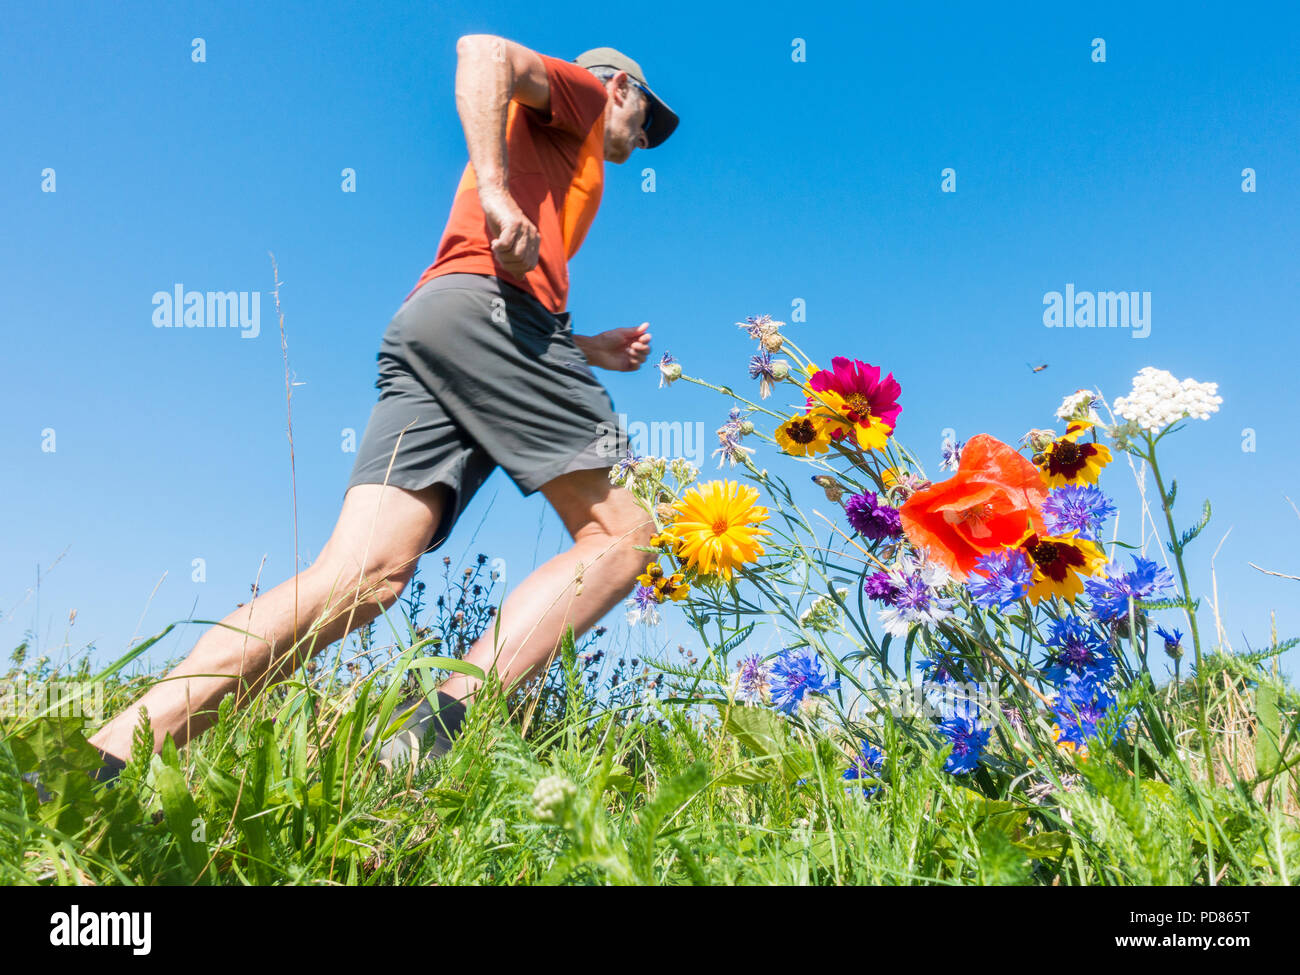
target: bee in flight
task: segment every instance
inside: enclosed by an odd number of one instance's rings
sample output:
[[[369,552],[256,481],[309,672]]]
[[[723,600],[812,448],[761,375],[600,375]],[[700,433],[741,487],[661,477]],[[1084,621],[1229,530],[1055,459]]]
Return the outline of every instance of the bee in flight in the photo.
[[[1037,373],[1042,371],[1048,368],[1048,364],[1046,363],[1037,366],[1033,366],[1029,363],[1025,363],[1029,367],[1033,373]]]

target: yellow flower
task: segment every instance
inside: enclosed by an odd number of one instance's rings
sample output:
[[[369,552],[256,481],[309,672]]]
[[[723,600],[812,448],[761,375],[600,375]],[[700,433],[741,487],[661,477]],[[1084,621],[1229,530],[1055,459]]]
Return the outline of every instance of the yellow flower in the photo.
[[[1085,420],[1077,420],[1070,423],[1065,434],[1050,443],[1034,457],[1034,463],[1043,473],[1050,489],[1069,484],[1096,484],[1101,470],[1113,459],[1108,446],[1090,441],[1079,444],[1079,438],[1094,425]]]
[[[715,480],[690,488],[673,507],[681,514],[668,530],[681,544],[680,553],[690,567],[703,574],[716,574],[730,581],[734,570],[756,560],[764,551],[758,539],[772,532],[757,526],[769,518],[768,509],[755,504],[758,494],[757,489],[729,480]]]
[[[689,584],[685,582],[684,574],[679,572],[666,577],[658,562],[651,562],[646,566],[646,571],[637,577],[637,581],[645,587],[653,590],[656,602],[662,603],[667,599],[680,602],[689,592]]]
[[[774,436],[785,453],[795,456],[812,456],[829,450],[829,435],[826,423],[815,416],[795,416],[782,423],[776,430]]]
[[[1103,571],[1107,563],[1106,557],[1094,542],[1074,537],[1073,531],[1063,536],[1046,536],[1030,531],[1017,546],[1026,556],[1033,569],[1032,582],[1027,596],[1035,605],[1046,596],[1059,596],[1071,603],[1083,589],[1080,573],[1093,576]]]

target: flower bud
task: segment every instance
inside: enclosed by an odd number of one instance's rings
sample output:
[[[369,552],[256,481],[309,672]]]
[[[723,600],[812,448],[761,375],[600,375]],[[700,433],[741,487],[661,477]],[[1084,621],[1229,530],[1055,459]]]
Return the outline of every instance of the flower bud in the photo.
[[[790,373],[790,367],[788,361],[784,360],[776,360],[771,365],[771,374],[773,379],[780,381],[787,379]]]

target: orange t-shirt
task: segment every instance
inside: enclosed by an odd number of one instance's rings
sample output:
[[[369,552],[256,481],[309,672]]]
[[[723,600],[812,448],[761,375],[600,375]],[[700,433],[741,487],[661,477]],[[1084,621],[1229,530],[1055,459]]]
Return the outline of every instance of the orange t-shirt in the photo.
[[[536,296],[553,314],[565,310],[569,285],[567,262],[577,252],[598,209],[603,187],[605,88],[590,71],[570,62],[541,54],[549,79],[550,116],[511,100],[507,111],[506,140],[509,192],[522,211],[535,225],[540,236],[538,264],[521,279],[509,274],[496,259],[490,246],[492,238],[479,200],[472,163],[465,167],[434,262],[423,273],[411,294],[433,277],[455,272],[493,275]]]

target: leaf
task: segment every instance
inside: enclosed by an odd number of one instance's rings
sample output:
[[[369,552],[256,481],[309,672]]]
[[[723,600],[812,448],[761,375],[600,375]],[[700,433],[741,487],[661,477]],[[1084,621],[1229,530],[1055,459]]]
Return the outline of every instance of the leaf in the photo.
[[[736,633],[729,637],[720,645],[715,650],[715,655],[725,660],[729,653],[742,643],[750,634],[754,628],[755,623],[751,622]]]
[[[1172,508],[1177,494],[1177,482],[1176,479],[1171,480],[1171,486],[1164,500],[1166,509]]]
[[[468,675],[482,681],[487,681],[484,672],[481,668],[454,657],[438,656],[416,658],[408,665],[408,669],[416,670],[421,669],[436,669],[449,670]]]
[[[0,863],[19,865],[22,861],[27,830],[26,803],[23,791],[23,782],[17,761],[6,740],[0,739],[0,815],[4,824],[0,829]]]
[[[1204,503],[1202,516],[1198,524],[1184,532],[1179,540],[1178,551],[1185,549],[1188,544],[1206,527],[1211,516],[1211,507],[1210,503],[1207,499]]]
[[[1277,702],[1276,690],[1269,684],[1262,682],[1256,687],[1256,704],[1257,726],[1255,745],[1255,759],[1258,776],[1270,778],[1277,774],[1281,762],[1280,737],[1280,718]]]
[[[160,793],[163,811],[168,827],[175,839],[185,862],[189,881],[193,883],[205,866],[207,858],[204,848],[194,840],[193,833],[197,825],[202,822],[196,805],[186,785],[183,775],[176,768],[164,764],[158,771],[155,782]]]
[[[1069,849],[1071,838],[1068,833],[1057,831],[1044,831],[1019,840],[1014,840],[1014,845],[1025,853],[1032,859],[1057,859]]]
[[[768,709],[743,706],[732,708],[726,717],[725,730],[753,751],[761,758],[779,760],[783,752],[788,733],[785,721]]]

